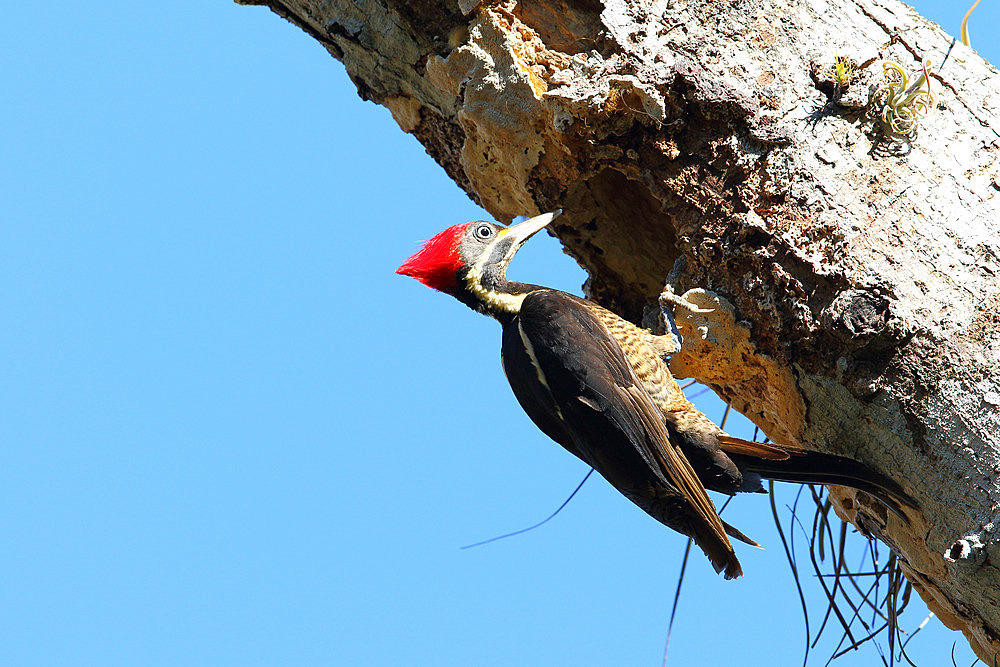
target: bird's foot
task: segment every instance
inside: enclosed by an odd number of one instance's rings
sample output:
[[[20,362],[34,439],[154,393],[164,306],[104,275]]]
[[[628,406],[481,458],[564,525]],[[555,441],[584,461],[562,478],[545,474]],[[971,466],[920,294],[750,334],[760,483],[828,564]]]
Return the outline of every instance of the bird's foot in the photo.
[[[673,317],[672,310],[676,308],[682,308],[692,314],[701,314],[714,312],[715,308],[703,308],[693,301],[692,298],[703,301],[702,297],[711,294],[703,290],[690,290],[683,295],[677,295],[673,290],[671,285],[667,284],[659,297],[659,302],[661,310],[668,323],[673,323]]]

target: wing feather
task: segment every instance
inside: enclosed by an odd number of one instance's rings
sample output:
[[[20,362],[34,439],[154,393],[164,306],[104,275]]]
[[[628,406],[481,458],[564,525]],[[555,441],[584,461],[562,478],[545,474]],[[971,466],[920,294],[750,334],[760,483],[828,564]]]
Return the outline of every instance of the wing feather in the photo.
[[[789,449],[768,444],[749,441],[724,434],[720,434],[716,437],[723,451],[728,454],[740,454],[757,458],[777,461],[790,459]]]
[[[718,572],[724,570],[728,579],[743,574],[727,535],[727,531],[706,491],[678,445],[674,441],[661,413],[639,381],[624,353],[604,324],[579,299],[554,290],[534,291],[525,298],[518,316],[504,327],[504,365],[516,395],[528,413],[543,430],[597,470],[621,492],[661,522],[693,538],[707,554]],[[551,401],[547,408],[538,402]],[[511,327],[518,327],[516,337]]]

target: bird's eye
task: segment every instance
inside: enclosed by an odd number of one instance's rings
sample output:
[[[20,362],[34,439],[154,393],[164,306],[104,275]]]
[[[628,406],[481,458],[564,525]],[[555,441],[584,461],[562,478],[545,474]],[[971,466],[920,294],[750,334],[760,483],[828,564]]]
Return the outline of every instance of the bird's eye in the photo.
[[[476,227],[474,232],[475,237],[480,240],[487,240],[491,238],[495,235],[495,231],[492,226],[487,224],[483,224]]]

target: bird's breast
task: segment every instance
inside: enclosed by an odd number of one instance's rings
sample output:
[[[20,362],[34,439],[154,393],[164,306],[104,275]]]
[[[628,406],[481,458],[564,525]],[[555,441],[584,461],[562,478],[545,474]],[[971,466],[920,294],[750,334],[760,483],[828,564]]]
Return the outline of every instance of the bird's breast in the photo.
[[[669,370],[665,361],[659,356],[651,343],[651,333],[619,317],[613,313],[601,307],[595,307],[595,312],[621,348],[629,363],[643,387],[660,410],[665,413],[682,410],[689,404]]]

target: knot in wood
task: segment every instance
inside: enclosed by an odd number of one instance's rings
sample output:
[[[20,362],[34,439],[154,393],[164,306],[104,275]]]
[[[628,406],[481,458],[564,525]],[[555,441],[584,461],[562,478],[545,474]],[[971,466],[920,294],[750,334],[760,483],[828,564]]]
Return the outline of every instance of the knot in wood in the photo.
[[[889,306],[889,301],[884,297],[866,290],[851,289],[840,293],[821,314],[821,321],[828,331],[845,342],[850,341],[864,344],[886,332],[888,323],[892,317]]]

